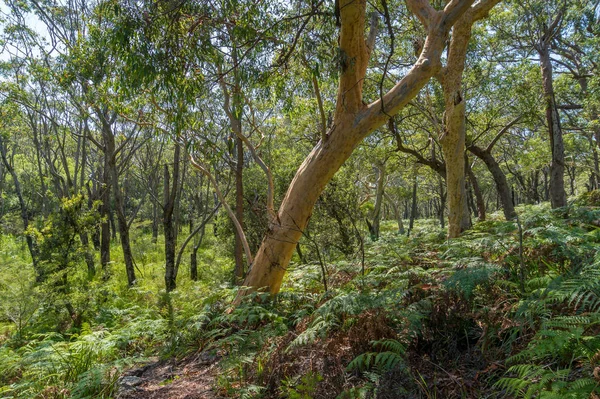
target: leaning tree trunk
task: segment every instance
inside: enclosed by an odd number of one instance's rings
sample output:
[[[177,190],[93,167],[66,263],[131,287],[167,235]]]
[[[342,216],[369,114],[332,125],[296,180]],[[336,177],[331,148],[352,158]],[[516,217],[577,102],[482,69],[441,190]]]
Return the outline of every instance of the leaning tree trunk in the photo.
[[[8,160],[7,149],[4,143],[1,134],[0,136],[0,153],[4,166],[8,171],[12,178],[19,204],[20,210],[20,214],[24,227],[26,241],[32,260],[33,267],[36,273],[36,282],[42,282],[44,278],[44,273],[39,266],[38,257],[38,248],[31,235],[26,232],[29,226],[30,218],[30,214],[23,196],[19,178],[13,166]]]
[[[341,55],[341,73],[333,124],[324,140],[320,141],[301,165],[292,181],[282,202],[276,218],[270,225],[243,285],[250,288],[240,291],[234,303],[239,303],[246,294],[256,289],[265,289],[272,293],[279,291],[287,266],[311,214],[316,202],[326,185],[365,137],[388,121],[389,117],[399,112],[441,68],[441,57],[449,29],[456,20],[472,4],[472,0],[451,2],[445,11],[436,11],[426,1],[408,0],[407,3],[427,28],[428,34],[422,53],[415,65],[399,83],[380,99],[369,105],[363,102],[362,89],[371,49],[375,41],[373,23],[368,41],[364,40],[366,0],[340,0],[339,6],[341,25],[339,44]]]
[[[542,79],[547,122],[551,147],[552,159],[550,165],[550,178],[549,195],[552,208],[563,207],[567,205],[567,201],[564,183],[564,176],[565,166],[563,137],[558,110],[556,105],[553,84],[553,73],[549,45],[548,43],[538,49],[542,74]]]
[[[510,188],[507,181],[506,176],[498,163],[491,154],[490,152],[474,145],[469,146],[469,151],[482,160],[492,175],[495,183],[497,192],[502,206],[505,218],[508,221],[514,219],[517,215],[515,211]]]

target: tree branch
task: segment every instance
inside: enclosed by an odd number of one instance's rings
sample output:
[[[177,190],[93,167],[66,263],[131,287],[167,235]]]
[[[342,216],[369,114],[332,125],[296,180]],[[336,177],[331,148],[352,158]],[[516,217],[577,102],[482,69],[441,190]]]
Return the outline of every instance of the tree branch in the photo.
[[[513,126],[518,122],[520,121],[523,116],[524,115],[519,115],[519,116],[515,118],[511,121],[505,126],[501,129],[491,142],[490,142],[485,150],[485,152],[491,153],[492,150],[495,145],[500,138]]]
[[[253,257],[249,245],[242,227],[231,208],[227,203],[213,176],[207,168],[200,163],[196,161],[191,153],[189,153],[189,158],[192,165],[195,168],[205,175],[209,179],[214,190],[223,206],[226,210],[235,228],[244,249],[249,267],[253,264]]]
[[[406,0],[407,6],[412,13],[416,15],[423,25],[425,30],[429,30],[430,25],[432,20],[438,13],[431,5],[428,0]]]

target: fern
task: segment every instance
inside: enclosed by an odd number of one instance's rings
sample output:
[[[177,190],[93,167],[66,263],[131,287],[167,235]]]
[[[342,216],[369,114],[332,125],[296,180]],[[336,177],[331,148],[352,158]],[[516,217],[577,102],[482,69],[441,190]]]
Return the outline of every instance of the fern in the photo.
[[[396,340],[390,339],[386,339],[384,340],[374,341],[370,344],[376,349],[381,350],[377,352],[367,352],[359,355],[348,364],[347,369],[349,371],[354,371],[354,370],[362,372],[373,369],[377,370],[377,374],[382,374],[392,369],[401,362],[402,362],[405,351],[405,346]]]

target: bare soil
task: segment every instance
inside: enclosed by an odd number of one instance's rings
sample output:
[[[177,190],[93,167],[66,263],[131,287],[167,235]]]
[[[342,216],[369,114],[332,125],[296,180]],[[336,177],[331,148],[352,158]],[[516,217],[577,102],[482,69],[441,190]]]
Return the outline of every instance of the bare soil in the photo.
[[[180,360],[168,360],[160,361],[138,368],[130,370],[119,379],[117,399],[213,399],[219,397],[214,389],[215,374],[217,370],[218,358],[205,352],[201,352]]]

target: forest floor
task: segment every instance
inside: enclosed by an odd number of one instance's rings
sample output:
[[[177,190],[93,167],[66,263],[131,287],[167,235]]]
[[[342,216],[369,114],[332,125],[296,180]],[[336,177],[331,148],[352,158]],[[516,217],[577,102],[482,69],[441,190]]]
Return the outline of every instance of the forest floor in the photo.
[[[162,248],[140,230],[135,247],[141,273],[139,286],[127,289],[123,268],[114,266],[115,276],[107,282],[93,281],[70,299],[83,310],[86,322],[79,328],[71,327],[63,306],[50,307],[39,289],[19,282],[27,281],[26,245],[6,237],[0,252],[0,263],[7,269],[0,276],[0,310],[29,317],[21,331],[7,322],[0,329],[0,380],[0,399],[211,399],[215,398],[282,399],[409,399],[420,398],[475,399],[525,398],[596,399],[600,396],[600,193],[559,210],[550,210],[548,204],[518,207],[522,229],[514,222],[504,221],[498,213],[451,242],[435,220],[419,220],[410,237],[398,232],[394,223],[386,220],[381,239],[366,241],[365,254],[325,258],[325,264],[292,262],[279,296],[255,295],[236,308],[229,307],[238,289],[228,282],[232,265],[213,241],[202,251],[201,281],[193,282],[182,275],[177,291],[164,294]],[[310,246],[305,245],[305,255],[310,256]],[[323,286],[323,270],[329,287]],[[25,276],[7,280],[3,276]]]
[[[214,389],[215,383],[215,373],[217,372],[218,358],[205,352],[201,352],[179,360],[174,359],[166,360],[159,360],[144,366],[126,371],[119,379],[117,383],[117,399],[213,399],[218,397]]]

